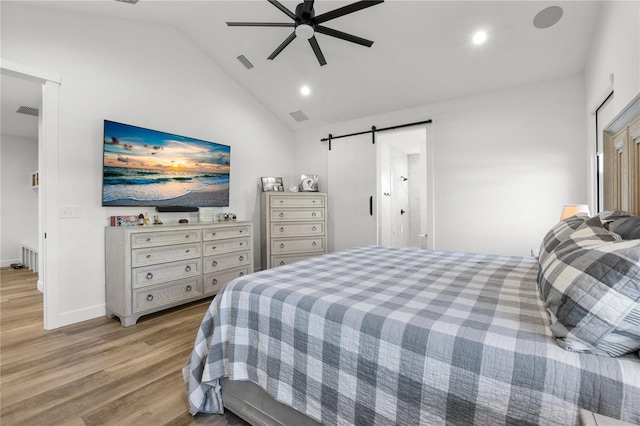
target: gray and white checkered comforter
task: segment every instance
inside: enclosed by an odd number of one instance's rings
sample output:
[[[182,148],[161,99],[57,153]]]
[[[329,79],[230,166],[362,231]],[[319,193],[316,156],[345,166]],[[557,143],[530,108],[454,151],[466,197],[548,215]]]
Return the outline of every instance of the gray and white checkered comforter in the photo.
[[[640,424],[640,360],[635,353],[616,358],[567,352],[554,343],[536,284],[538,265],[534,258],[417,250],[371,246],[356,248],[257,273],[233,281],[213,301],[198,332],[194,349],[183,370],[192,414],[199,412],[223,412],[218,382],[223,375],[233,380],[250,380],[265,389],[272,397],[327,425],[415,425],[578,424],[578,407]]]

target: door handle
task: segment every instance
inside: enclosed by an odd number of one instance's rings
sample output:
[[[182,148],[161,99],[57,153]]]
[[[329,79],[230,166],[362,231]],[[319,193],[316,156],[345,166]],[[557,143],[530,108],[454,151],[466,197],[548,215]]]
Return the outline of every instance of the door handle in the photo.
[[[370,196],[369,201],[369,208],[370,216],[373,216],[373,196]]]

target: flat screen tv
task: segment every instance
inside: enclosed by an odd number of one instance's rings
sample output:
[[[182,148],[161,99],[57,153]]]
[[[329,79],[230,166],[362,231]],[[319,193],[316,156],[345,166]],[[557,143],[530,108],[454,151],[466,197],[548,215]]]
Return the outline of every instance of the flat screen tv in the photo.
[[[230,146],[186,137],[116,122],[104,120],[103,188],[102,206],[160,207],[229,207],[230,161]]]

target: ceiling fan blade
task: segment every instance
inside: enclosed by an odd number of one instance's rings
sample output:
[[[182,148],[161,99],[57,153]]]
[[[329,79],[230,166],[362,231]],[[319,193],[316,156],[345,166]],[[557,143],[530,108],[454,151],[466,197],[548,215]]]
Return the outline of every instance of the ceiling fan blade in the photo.
[[[378,4],[383,2],[385,0],[367,0],[365,1],[359,1],[337,9],[327,12],[315,17],[314,22],[318,24],[355,12]]]
[[[281,23],[259,22],[225,22],[229,26],[242,26],[249,27],[253,26],[260,27],[295,27],[295,22],[287,23]]]
[[[314,36],[309,39],[309,42],[315,54],[317,59],[321,66],[323,66],[327,64],[327,63],[315,37],[316,36]]]
[[[304,0],[301,16],[303,22],[308,22],[312,17],[313,8],[314,0]]]
[[[283,49],[293,41],[296,37],[295,31],[294,31],[285,39],[267,59],[273,60]]]
[[[287,8],[279,2],[276,0],[268,0],[268,1],[288,16],[292,19],[295,20],[297,19],[297,16]]]
[[[319,25],[316,25],[315,32],[334,37],[347,41],[368,47],[372,47],[373,41],[369,40],[340,31]]]

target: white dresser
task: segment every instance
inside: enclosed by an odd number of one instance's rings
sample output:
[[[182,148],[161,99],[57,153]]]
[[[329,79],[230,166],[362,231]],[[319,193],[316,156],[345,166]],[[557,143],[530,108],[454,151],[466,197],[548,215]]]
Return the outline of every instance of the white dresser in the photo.
[[[220,223],[200,223],[188,224],[121,227],[107,227],[105,231],[106,251],[106,314],[109,318],[117,316],[125,327],[135,324],[141,316],[202,298],[214,295],[227,283],[235,278],[253,272],[252,222],[225,222]]]
[[[327,237],[326,194],[314,192],[284,193],[279,192],[262,192],[261,197],[261,252],[262,268],[267,269],[320,255],[325,254],[327,249]]]

